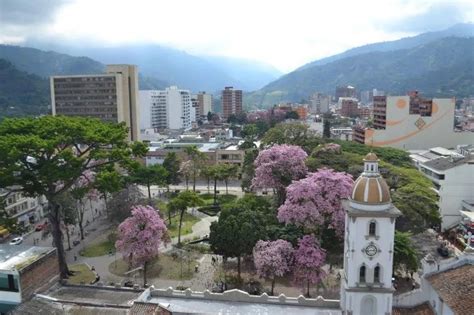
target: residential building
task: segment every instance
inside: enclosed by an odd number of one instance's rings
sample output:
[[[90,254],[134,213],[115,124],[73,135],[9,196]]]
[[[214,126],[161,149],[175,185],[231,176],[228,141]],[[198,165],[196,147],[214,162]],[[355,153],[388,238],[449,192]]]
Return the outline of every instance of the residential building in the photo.
[[[98,118],[104,121],[113,122],[125,122],[129,130],[129,140],[138,140],[140,124],[140,116],[138,104],[138,71],[136,66],[132,65],[107,65],[105,74],[54,76],[50,78],[52,109],[52,115],[78,116]]]
[[[340,115],[346,117],[357,117],[359,114],[358,103],[357,99],[353,98],[340,97],[338,103],[339,101],[340,109]]]
[[[21,303],[30,300],[36,293],[41,293],[59,282],[59,267],[56,249],[51,247],[35,247],[24,245],[0,245],[0,313],[4,314],[13,309]]]
[[[232,144],[216,150],[216,162],[217,164],[221,163],[234,164],[238,165],[240,168],[243,164],[245,155],[245,150],[243,150],[239,149],[238,145],[234,145]]]
[[[374,97],[374,128],[367,128],[360,126],[354,128],[354,141],[375,146],[389,146],[402,149],[411,150],[417,150],[426,149],[439,146],[446,147],[453,147],[459,144],[474,144],[474,133],[470,132],[455,132],[454,124],[455,99],[426,99],[422,98],[413,92],[411,96],[398,96]]]
[[[225,121],[233,114],[238,114],[242,112],[242,90],[234,90],[233,87],[226,87],[222,92],[222,103],[223,117]]]
[[[197,117],[200,119],[205,120],[207,119],[207,115],[209,112],[213,112],[212,101],[213,103],[212,94],[208,94],[205,92],[199,92],[197,95]]]
[[[298,106],[294,108],[294,111],[297,113],[300,120],[306,120],[306,119],[308,115],[308,108],[305,106]]]
[[[310,112],[314,114],[323,114],[328,112],[329,110],[330,101],[330,97],[321,93],[314,93],[311,97],[310,102],[311,106],[310,108]]]
[[[140,102],[144,109],[149,109],[148,116],[151,127],[159,130],[166,129],[191,129],[191,109],[192,105],[191,94],[189,90],[181,90],[176,86],[172,86],[162,90],[148,90],[140,91]],[[146,127],[148,120],[143,122],[142,127]]]
[[[427,160],[423,162],[418,162],[418,167],[423,174],[432,181],[436,188],[435,190],[439,196],[438,202],[441,219],[441,225],[442,231],[456,226],[461,220],[461,216],[460,212],[464,200],[473,199],[474,193],[474,155],[463,156],[459,154],[451,154],[448,156],[444,156]],[[432,153],[432,151],[424,154],[425,157]]]
[[[338,102],[340,97],[352,98],[356,98],[357,96],[357,92],[355,88],[355,87],[349,85],[347,86],[337,86],[336,89],[335,94],[335,98],[336,102]]]
[[[376,314],[390,314],[392,309],[393,287],[392,283],[395,224],[396,218],[402,214],[391,202],[390,190],[384,179],[379,172],[378,157],[373,153],[368,153],[364,159],[364,171],[355,182],[348,200],[344,201],[345,217],[345,228],[343,269],[341,280],[341,295],[340,306],[343,314],[361,315]]]
[[[46,200],[42,197],[28,197],[24,195],[21,191],[16,191],[15,187],[11,187],[11,190],[5,189],[0,188],[0,197],[5,200],[5,208],[6,212],[10,218],[16,219],[19,225],[28,229],[32,225],[37,222],[44,216],[43,211],[43,205],[46,204]]]

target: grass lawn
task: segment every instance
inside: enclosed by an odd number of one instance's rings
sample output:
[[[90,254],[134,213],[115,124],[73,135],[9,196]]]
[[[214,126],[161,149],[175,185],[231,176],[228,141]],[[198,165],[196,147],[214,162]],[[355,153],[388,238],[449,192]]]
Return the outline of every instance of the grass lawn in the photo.
[[[108,239],[102,241],[97,243],[93,243],[80,252],[81,257],[82,256],[89,257],[96,257],[106,255],[110,252],[109,251],[115,252],[115,247],[114,242]]]
[[[147,277],[149,278],[157,278],[173,280],[188,280],[193,278],[194,272],[194,266],[196,265],[196,261],[193,257],[189,259],[183,259],[182,264],[180,258],[175,259],[168,255],[161,255],[148,266]],[[109,271],[118,276],[123,276],[124,273],[128,271],[128,264],[120,258],[117,263],[113,262],[109,265]]]
[[[188,213],[185,213],[183,217],[182,227],[181,232],[181,236],[188,234],[192,232],[192,226],[196,223],[200,221],[200,219]],[[179,215],[177,215],[171,218],[171,224],[167,224],[168,230],[170,237],[177,237],[178,235],[179,217]]]
[[[217,200],[218,204],[223,205],[233,201],[238,197],[234,195],[227,195],[223,194],[221,195],[217,195]],[[207,194],[201,194],[200,197],[204,200],[205,206],[213,205],[214,203],[214,196],[213,194],[209,194],[205,193]]]
[[[70,271],[74,271],[74,275],[69,277],[68,282],[74,284],[81,284],[81,282],[88,284],[95,280],[95,276],[94,272],[92,272],[86,264],[75,264],[77,265],[72,265],[68,266]]]

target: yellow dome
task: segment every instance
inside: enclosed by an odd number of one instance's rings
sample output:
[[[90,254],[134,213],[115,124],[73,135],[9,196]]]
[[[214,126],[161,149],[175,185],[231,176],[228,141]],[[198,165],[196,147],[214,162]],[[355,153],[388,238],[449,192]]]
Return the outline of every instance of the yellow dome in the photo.
[[[360,203],[373,204],[382,204],[387,203],[391,200],[389,187],[386,182],[381,176],[369,177],[363,175],[358,178],[354,184],[351,196],[352,200]]]
[[[365,156],[364,161],[377,161],[379,160],[376,154],[372,152],[369,153]]]

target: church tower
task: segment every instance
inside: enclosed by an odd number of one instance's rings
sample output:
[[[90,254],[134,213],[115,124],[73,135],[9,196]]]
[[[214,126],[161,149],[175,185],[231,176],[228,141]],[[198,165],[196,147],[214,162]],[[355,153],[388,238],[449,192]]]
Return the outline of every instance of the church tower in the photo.
[[[345,222],[344,257],[344,268],[341,280],[341,308],[344,315],[390,315],[392,311],[392,298],[394,289],[392,283],[395,220],[402,213],[392,204],[388,185],[380,174],[378,168],[378,157],[373,153],[368,153],[364,159],[364,171],[355,182],[350,198],[343,203],[346,211]]]

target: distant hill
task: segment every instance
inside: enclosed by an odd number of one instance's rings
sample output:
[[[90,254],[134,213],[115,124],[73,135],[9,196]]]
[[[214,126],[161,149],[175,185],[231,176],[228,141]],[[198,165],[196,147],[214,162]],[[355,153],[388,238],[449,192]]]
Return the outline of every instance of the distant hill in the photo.
[[[33,74],[29,74],[16,68],[12,63],[4,59],[0,59],[0,119],[7,116],[37,115],[50,113],[48,107],[50,103],[49,84],[49,80],[45,79]]]
[[[208,56],[196,56],[183,51],[161,45],[149,44],[133,44],[110,47],[94,46],[81,46],[70,43],[47,43],[39,41],[30,41],[27,45],[44,49],[51,49],[77,56],[87,56],[104,64],[123,63],[135,64],[139,66],[139,70],[143,75],[157,78],[186,89],[194,91],[207,91],[213,93],[220,90],[229,85],[249,91],[258,89],[280,76],[281,72],[270,66],[257,62],[232,58]]]
[[[297,71],[305,69],[314,66],[326,64],[338,60],[348,57],[371,52],[382,52],[413,48],[420,45],[428,43],[432,41],[447,37],[474,37],[474,24],[470,23],[459,23],[447,29],[439,31],[423,33],[416,36],[402,38],[397,40],[384,42],[374,43],[350,49],[340,54],[338,54],[311,62],[295,70]]]
[[[474,38],[447,37],[435,40],[407,49],[384,52],[371,52],[343,58],[321,65],[316,65],[290,73],[271,83],[259,90],[246,96],[244,101],[248,105],[266,106],[285,101],[298,101],[303,98],[307,99],[315,91],[333,94],[337,85],[353,85],[359,90],[366,90],[374,88],[383,90],[392,94],[406,94],[407,90],[416,89],[426,96],[449,97],[453,96],[460,97],[474,95]]]

